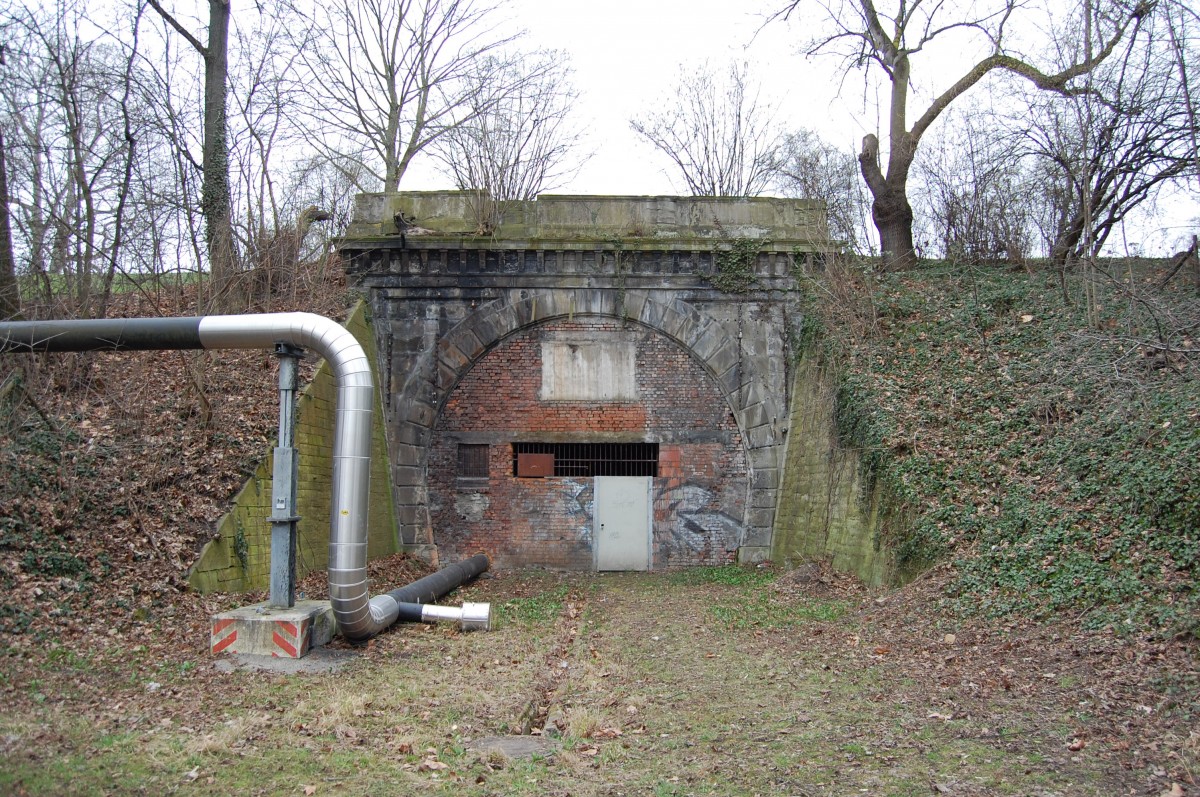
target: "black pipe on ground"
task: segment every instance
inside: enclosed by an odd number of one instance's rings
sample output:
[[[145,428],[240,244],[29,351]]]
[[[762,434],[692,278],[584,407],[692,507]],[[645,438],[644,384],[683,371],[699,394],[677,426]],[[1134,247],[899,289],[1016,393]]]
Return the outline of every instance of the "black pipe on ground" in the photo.
[[[385,593],[399,604],[423,604],[430,603],[486,571],[490,566],[490,558],[485,554],[481,553],[463,561],[453,564],[408,585]],[[408,619],[402,614],[400,619]]]

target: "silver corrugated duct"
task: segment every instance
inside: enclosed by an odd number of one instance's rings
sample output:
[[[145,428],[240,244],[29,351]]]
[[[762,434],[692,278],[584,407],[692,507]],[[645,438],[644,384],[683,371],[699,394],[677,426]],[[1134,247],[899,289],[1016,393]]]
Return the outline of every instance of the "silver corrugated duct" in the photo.
[[[367,522],[374,387],[368,357],[352,334],[332,320],[311,313],[280,313],[258,315],[201,317],[197,331],[205,349],[272,348],[280,342],[315,350],[330,364],[337,382],[337,401],[333,455],[328,577],[331,606],[340,632],[350,640],[368,639],[397,620],[397,602],[386,594],[369,600],[367,576]]]

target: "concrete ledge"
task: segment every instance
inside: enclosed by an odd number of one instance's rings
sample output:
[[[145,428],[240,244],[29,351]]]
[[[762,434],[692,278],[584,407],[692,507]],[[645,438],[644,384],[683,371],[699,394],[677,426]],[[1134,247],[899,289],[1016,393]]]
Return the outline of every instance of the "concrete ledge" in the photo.
[[[292,658],[301,658],[314,648],[323,646],[331,640],[336,630],[336,624],[330,604],[326,601],[298,601],[294,607],[285,609],[272,608],[265,602],[217,614],[212,617],[210,649],[213,654],[225,653]]]
[[[758,563],[770,560],[770,548],[767,546],[742,546],[737,550],[738,564]]]

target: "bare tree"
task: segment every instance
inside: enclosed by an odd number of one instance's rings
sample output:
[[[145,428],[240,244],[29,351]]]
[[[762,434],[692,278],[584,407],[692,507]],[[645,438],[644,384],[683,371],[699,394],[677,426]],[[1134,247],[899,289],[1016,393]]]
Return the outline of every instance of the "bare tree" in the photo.
[[[851,251],[860,254],[875,254],[876,250],[868,228],[869,202],[866,191],[858,176],[857,162],[852,152],[841,150],[823,140],[814,131],[802,129],[785,135],[780,149],[776,167],[775,185],[783,195],[819,200],[826,204],[830,230],[834,238],[844,242]]]
[[[285,286],[293,284],[300,265],[299,244],[314,221],[324,221],[327,215],[316,207],[306,211],[284,187],[288,172],[287,155],[301,148],[304,138],[297,123],[303,86],[297,69],[303,44],[292,34],[287,17],[261,15],[255,24],[236,30],[231,54],[230,170],[233,177],[235,217],[234,228],[244,255],[245,297],[258,307]]]
[[[357,187],[365,179],[364,175],[355,173],[356,163],[351,161],[332,163],[325,156],[313,154],[292,165],[292,171],[288,174],[285,193],[289,211],[297,214],[309,206],[316,206],[331,215],[325,228],[326,239],[320,241],[312,240],[306,241],[301,256],[315,257],[317,250],[324,250],[329,239],[343,234],[350,224]]]
[[[748,64],[735,62],[719,73],[707,62],[696,70],[681,68],[679,77],[665,104],[630,121],[633,130],[671,160],[675,172],[694,196],[754,196],[767,189],[773,180],[778,152],[782,142],[782,132],[760,99],[760,89],[750,76]]]
[[[62,313],[87,315],[103,311],[124,243],[122,224],[130,192],[133,156],[131,77],[133,54],[102,38],[89,38],[81,32],[92,25],[82,16],[82,7],[68,0],[51,7],[22,9],[7,20],[11,60],[0,88],[0,96],[13,126],[11,138],[6,138],[7,189],[20,217],[21,248],[30,270],[40,279],[45,301],[63,301]]]
[[[16,278],[16,261],[11,230],[6,149],[2,125],[0,128],[0,320],[8,320],[20,316],[21,309],[19,285]],[[5,65],[5,48],[0,44],[0,69]]]
[[[479,65],[476,92],[467,100],[466,121],[453,127],[434,144],[431,151],[459,189],[479,192],[480,226],[492,227],[502,222],[502,206],[510,200],[530,200],[576,172],[581,164],[576,156],[581,134],[570,122],[570,115],[578,95],[570,84],[570,66],[565,52],[544,51],[531,54],[499,58],[498,65],[485,58]],[[500,96],[493,96],[486,79],[497,72],[505,75]]]
[[[1175,26],[1163,14],[1146,20],[1137,32],[1129,49],[1096,68],[1090,77],[1088,93],[1065,98],[1031,97],[1010,126],[1020,132],[1014,138],[1013,150],[1035,160],[1044,177],[1045,226],[1050,257],[1058,266],[1097,254],[1128,214],[1150,199],[1162,187],[1197,173],[1196,144],[1198,130],[1189,87],[1196,85],[1194,42],[1172,35]],[[1177,47],[1162,47],[1169,38],[1175,38]]]
[[[203,43],[157,0],[147,0],[163,20],[191,45],[203,60],[205,65],[203,135],[203,177],[201,206],[205,224],[205,235],[213,284],[212,293],[217,306],[229,300],[228,293],[236,283],[238,256],[232,225],[232,194],[229,175],[227,119],[229,29],[230,25],[230,0],[208,0],[209,19],[207,30],[207,43]]]
[[[312,41],[301,52],[310,94],[308,140],[333,163],[355,162],[351,173],[368,176],[374,184],[360,184],[360,190],[396,190],[415,156],[448,131],[467,122],[480,110],[477,96],[481,80],[492,98],[503,96],[509,88],[503,60],[493,56],[516,38],[495,34],[496,5],[475,0],[334,0],[317,8],[305,33]],[[492,71],[480,74],[486,64]]]
[[[935,250],[948,260],[972,265],[1000,261],[1022,263],[1033,253],[1031,198],[1040,189],[1026,164],[1014,155],[1010,137],[1001,134],[994,117],[984,109],[972,108],[958,116],[943,136],[919,153],[914,164],[914,174],[921,186],[918,203],[925,221],[916,228],[925,227]]]
[[[877,0],[820,1],[819,5],[833,31],[806,43],[808,54],[831,52],[840,55],[849,69],[879,69],[891,86],[887,117],[887,171],[882,170],[879,138],[872,133],[864,137],[859,158],[860,170],[873,198],[872,216],[879,232],[885,268],[910,268],[917,260],[913,242],[913,213],[907,190],[910,169],[923,136],[950,105],[991,73],[1002,72],[1023,78],[1039,90],[1068,95],[1085,91],[1078,80],[1112,55],[1131,29],[1135,29],[1156,7],[1147,0],[1094,0],[1098,8],[1084,16],[1090,27],[1087,41],[1097,40],[1079,59],[1066,64],[1042,68],[1008,44],[1019,39],[1009,30],[1018,19],[1032,25],[1032,6],[1019,0],[995,0],[987,4],[969,4],[966,10],[944,3],[926,4],[904,0],[888,0],[881,13]],[[978,53],[970,67],[933,97],[913,122],[908,121],[913,58],[940,42],[956,43],[958,50]],[[775,16],[785,19],[802,5],[801,0],[792,0]],[[1047,28],[1067,21],[1042,21]]]

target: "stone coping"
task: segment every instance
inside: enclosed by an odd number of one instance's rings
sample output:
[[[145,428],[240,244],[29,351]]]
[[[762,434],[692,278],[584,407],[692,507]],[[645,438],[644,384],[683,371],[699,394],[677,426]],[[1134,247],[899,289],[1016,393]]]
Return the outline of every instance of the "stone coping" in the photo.
[[[426,248],[441,246],[517,249],[622,248],[645,250],[710,250],[739,238],[760,239],[767,251],[831,251],[835,246],[828,233],[825,204],[813,200],[765,197],[709,197],[542,195],[533,200],[493,202],[487,194],[458,191],[429,191],[361,194],[356,197],[353,221],[339,245],[349,249],[394,245]]]

